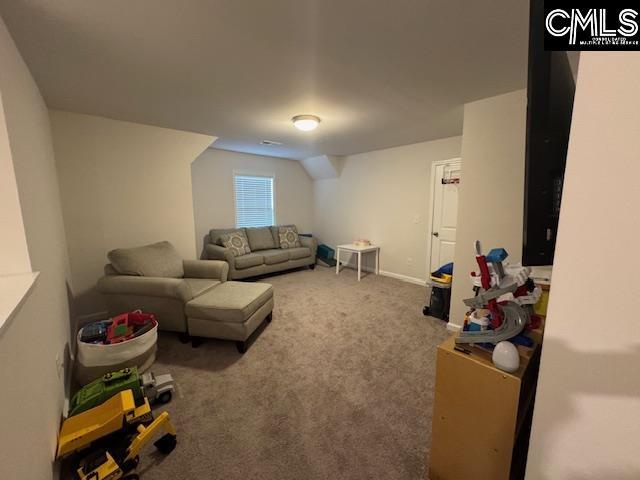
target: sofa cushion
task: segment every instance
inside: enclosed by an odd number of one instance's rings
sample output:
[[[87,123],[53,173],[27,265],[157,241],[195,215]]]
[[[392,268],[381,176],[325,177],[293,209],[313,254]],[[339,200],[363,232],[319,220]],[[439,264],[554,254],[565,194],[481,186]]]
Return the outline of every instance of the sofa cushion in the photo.
[[[246,228],[246,232],[251,250],[253,251],[260,250],[272,249],[277,248],[271,232],[270,227],[257,227],[255,228]]]
[[[211,279],[193,278],[185,278],[184,280],[187,284],[191,290],[192,294],[194,298],[210,290],[221,283],[220,281]]]
[[[224,322],[243,323],[248,319],[263,305],[273,297],[273,290],[271,284],[228,281],[192,300],[186,304],[185,311],[188,317],[193,318]]]
[[[259,253],[264,256],[264,264],[271,265],[286,262],[289,260],[289,256],[288,252],[280,249],[274,249],[270,250],[264,250]]]
[[[282,227],[295,227],[295,225],[283,225],[279,226],[274,226],[270,227],[273,239],[275,244],[275,248],[281,248],[279,236],[279,228]]]
[[[307,247],[298,247],[294,248],[291,248],[287,250],[290,259],[292,260],[304,258],[311,256],[311,252],[309,248]]]
[[[252,252],[251,251],[245,232],[243,230],[225,234],[221,236],[220,239],[224,247],[230,250],[234,256],[238,257]]]
[[[265,262],[262,253],[258,253],[252,252],[252,253],[239,256],[234,259],[235,267],[237,269],[242,269],[249,268],[255,266],[261,265]]]
[[[278,228],[280,244],[280,248],[285,249],[301,247],[301,245],[298,234],[296,226],[283,226]]]
[[[154,244],[138,247],[123,249],[117,249],[110,251],[107,255],[113,267],[119,274],[126,275],[134,275],[150,277],[181,278],[184,276],[183,261],[171,243],[167,241],[163,241]]]
[[[231,233],[240,232],[245,232],[246,235],[245,228],[230,228],[228,229],[214,229],[210,230],[209,235],[209,243],[221,246],[224,246],[222,242],[221,237],[227,234]]]

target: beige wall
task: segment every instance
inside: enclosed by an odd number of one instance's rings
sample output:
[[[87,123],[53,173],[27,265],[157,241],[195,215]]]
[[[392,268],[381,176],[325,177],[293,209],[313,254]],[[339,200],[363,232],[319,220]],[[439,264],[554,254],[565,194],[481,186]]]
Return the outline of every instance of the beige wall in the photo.
[[[0,207],[0,233],[0,275],[7,275],[31,272],[31,267],[24,228],[13,164],[9,142],[9,135],[7,130],[1,93],[0,96]]]
[[[130,247],[165,240],[171,241],[185,258],[196,258],[196,249],[191,184],[190,163],[214,140],[210,136],[60,111],[50,111],[52,128],[74,287],[75,306],[80,315],[103,310],[102,298],[94,291],[95,283],[102,274],[107,252],[117,247]]]
[[[433,161],[459,157],[461,137],[443,139],[344,157],[340,178],[314,181],[315,208],[314,219],[314,232],[321,241],[333,246],[343,243],[348,243],[359,237],[366,237],[381,246],[380,271],[423,283],[426,279],[427,261],[427,242],[429,214],[431,165]]]
[[[504,247],[509,254],[509,261],[516,263],[521,261],[522,251],[526,122],[526,90],[521,90],[465,104],[462,143],[462,175],[459,189],[457,237],[455,259],[455,270],[450,313],[450,327],[461,326],[467,307],[462,303],[463,299],[473,295],[469,273],[477,268],[474,253],[474,241],[480,240],[485,251],[495,247]]]
[[[640,92],[637,87],[640,76],[640,52],[582,52],[578,77],[554,264],[553,280],[544,341],[526,478],[530,480],[599,479],[630,480],[640,478],[640,333],[638,318],[638,300],[640,296],[638,242],[640,234],[640,198],[636,181],[640,174],[638,158],[638,139],[640,135]]]
[[[0,92],[2,96],[8,136],[31,265],[34,270],[40,271],[40,276],[31,293],[0,333],[0,479],[51,479],[54,475],[53,461],[65,394],[63,374],[57,375],[56,358],[64,359],[69,337],[69,315],[66,286],[68,266],[65,238],[47,108],[26,66],[22,60],[1,19],[0,20]],[[2,151],[4,163],[6,151]]]
[[[201,252],[203,239],[211,228],[235,227],[235,211],[233,177],[234,172],[271,174],[275,175],[274,189],[276,216],[276,222],[280,224],[297,224],[299,232],[310,232],[313,225],[313,204],[312,183],[301,164],[297,161],[212,149],[207,149],[192,163],[193,194],[198,252]]]

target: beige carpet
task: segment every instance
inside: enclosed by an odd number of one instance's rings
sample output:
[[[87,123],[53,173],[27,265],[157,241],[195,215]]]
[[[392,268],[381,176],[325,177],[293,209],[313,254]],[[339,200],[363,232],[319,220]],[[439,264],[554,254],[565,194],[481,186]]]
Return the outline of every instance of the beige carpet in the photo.
[[[358,284],[354,270],[345,270],[337,277],[332,269],[317,267],[315,271],[297,271],[263,279],[275,286],[274,322],[265,328],[245,355],[238,354],[232,342],[209,340],[195,350],[168,334],[160,336],[158,361],[152,370],[158,373],[170,372],[177,381],[177,394],[167,407],[178,429],[178,448],[166,458],[159,458],[152,448],[143,453],[139,470],[143,479],[299,479],[425,479],[431,424],[436,347],[447,335],[443,321],[421,315],[428,289],[385,277],[369,275]]]

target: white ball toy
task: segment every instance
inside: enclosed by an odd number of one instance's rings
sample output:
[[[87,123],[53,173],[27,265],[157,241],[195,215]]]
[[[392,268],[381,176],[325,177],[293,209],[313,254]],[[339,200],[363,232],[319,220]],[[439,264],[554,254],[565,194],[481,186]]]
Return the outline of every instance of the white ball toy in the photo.
[[[508,341],[500,341],[495,347],[492,356],[492,360],[495,366],[499,369],[510,373],[518,370],[520,363],[520,359],[518,351],[514,344]]]

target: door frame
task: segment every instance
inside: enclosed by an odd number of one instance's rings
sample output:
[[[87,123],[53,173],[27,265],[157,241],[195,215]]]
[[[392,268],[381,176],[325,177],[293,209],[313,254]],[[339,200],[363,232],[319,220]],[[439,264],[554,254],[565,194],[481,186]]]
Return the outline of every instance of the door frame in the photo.
[[[434,214],[435,194],[435,189],[433,188],[433,184],[435,177],[437,166],[444,166],[459,163],[462,171],[462,157],[454,157],[448,159],[436,160],[431,163],[431,172],[429,184],[430,188],[428,212],[429,218],[427,225],[427,241],[426,270],[426,281],[428,285],[430,280],[431,268],[432,242],[432,235]],[[457,229],[457,221],[456,223],[456,231]]]

